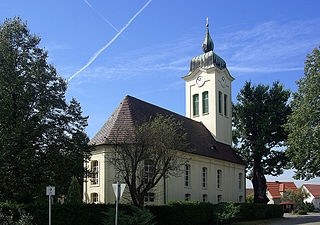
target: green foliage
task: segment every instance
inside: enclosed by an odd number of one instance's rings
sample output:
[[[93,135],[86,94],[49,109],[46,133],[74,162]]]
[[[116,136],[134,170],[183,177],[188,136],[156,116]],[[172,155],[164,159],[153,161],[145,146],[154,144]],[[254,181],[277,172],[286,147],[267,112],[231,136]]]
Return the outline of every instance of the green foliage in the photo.
[[[266,203],[268,200],[266,196],[266,182],[265,175],[278,175],[282,173],[287,161],[284,151],[278,149],[282,146],[287,137],[287,134],[282,126],[287,122],[287,117],[291,111],[288,102],[290,95],[290,91],[285,89],[279,82],[274,82],[272,86],[260,84],[254,87],[250,82],[246,82],[237,97],[238,103],[233,106],[233,126],[236,128],[233,132],[233,139],[234,147],[239,154],[247,164],[249,172],[249,177],[252,181],[255,195],[254,202]]]
[[[282,205],[275,205],[259,203],[238,203],[239,206],[240,204],[240,211],[238,215],[238,220],[258,220],[262,219],[279,218],[283,216],[283,210]]]
[[[305,210],[299,210],[294,214],[303,215],[307,215],[307,211]]]
[[[302,204],[299,208],[299,209],[304,210],[308,212],[314,212],[315,210],[315,208],[313,204],[311,203],[306,203]]]
[[[47,63],[48,54],[45,50],[38,47],[40,40],[38,36],[30,34],[26,24],[19,18],[5,20],[0,26],[0,149],[0,201],[10,200],[22,203],[28,203],[40,198],[45,198],[44,191],[46,186],[51,185],[56,186],[56,196],[67,196],[68,185],[72,176],[76,176],[81,181],[84,173],[83,160],[88,159],[90,148],[87,144],[89,140],[84,131],[87,124],[87,117],[83,117],[80,105],[76,100],[72,99],[70,103],[66,102],[65,95],[67,84],[52,65]]]
[[[221,203],[217,204],[213,212],[213,216],[215,224],[230,224],[235,221],[240,211],[240,207],[239,205],[235,205],[235,203],[229,202],[224,202],[226,203]]]
[[[81,189],[78,181],[76,177],[73,176],[71,180],[70,187],[69,185],[68,193],[66,201],[69,203],[80,203],[82,202],[82,198]]]
[[[171,116],[158,115],[140,124],[136,124],[135,128],[132,132],[126,128],[123,130],[119,130],[118,141],[114,143],[114,154],[110,157],[108,159],[115,169],[117,174],[128,186],[133,204],[141,208],[144,206],[144,197],[152,188],[156,186],[161,179],[166,175],[177,176],[181,174],[181,169],[187,160],[183,156],[179,155],[177,150],[185,149],[188,144],[186,138],[186,134],[183,129],[181,122],[177,121]],[[145,167],[146,163],[152,172],[148,174],[148,179],[145,179]]]
[[[294,93],[292,104],[293,112],[289,117],[288,122],[285,127],[289,133],[287,144],[288,148],[286,152],[290,160],[290,166],[295,168],[295,179],[308,179],[320,176],[320,166],[319,168],[320,160],[320,52],[318,48],[314,48],[312,55],[307,55],[304,72],[305,76],[297,81],[298,87],[298,92]]]
[[[247,195],[246,198],[246,202],[249,203],[254,203],[254,194],[249,194],[251,195]]]
[[[156,218],[153,216],[149,210],[144,208],[142,209],[132,205],[127,206],[129,207],[119,207],[118,216],[118,225],[153,225],[156,223],[152,221]],[[115,221],[115,208],[109,208],[108,212],[106,213],[107,217],[105,224],[108,225],[113,225]]]
[[[0,203],[0,224],[3,225],[32,225],[33,223],[33,218],[30,214],[25,212],[23,205],[16,204],[7,202],[5,203]]]
[[[298,209],[304,209],[305,205],[304,200],[308,198],[310,195],[309,193],[305,191],[303,187],[301,187],[296,191],[288,189],[290,190],[288,190],[283,194],[282,201],[285,202],[287,201],[295,203]]]

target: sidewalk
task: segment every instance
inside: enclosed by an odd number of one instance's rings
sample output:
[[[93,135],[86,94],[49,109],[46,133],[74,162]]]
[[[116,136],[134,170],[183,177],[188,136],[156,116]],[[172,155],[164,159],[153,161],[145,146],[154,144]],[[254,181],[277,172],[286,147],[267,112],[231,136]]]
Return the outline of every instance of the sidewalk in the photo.
[[[308,213],[308,215],[294,215],[289,213],[285,213],[283,218],[278,220],[278,221],[270,223],[270,225],[296,225],[300,224],[313,225],[320,225],[320,213]]]

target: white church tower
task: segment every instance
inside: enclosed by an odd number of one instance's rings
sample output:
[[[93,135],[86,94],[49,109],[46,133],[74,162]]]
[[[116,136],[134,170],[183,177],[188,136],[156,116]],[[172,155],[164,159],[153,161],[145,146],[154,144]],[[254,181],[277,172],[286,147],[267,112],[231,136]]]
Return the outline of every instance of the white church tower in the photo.
[[[230,74],[226,67],[226,63],[223,59],[213,52],[214,45],[209,33],[209,29],[208,18],[207,20],[207,27],[205,39],[202,46],[203,54],[195,57],[191,60],[190,67],[190,71],[187,76],[181,77],[185,80],[186,94],[186,117],[203,123],[211,133],[217,141],[230,145],[232,142],[232,116],[231,93],[231,83],[234,79]]]

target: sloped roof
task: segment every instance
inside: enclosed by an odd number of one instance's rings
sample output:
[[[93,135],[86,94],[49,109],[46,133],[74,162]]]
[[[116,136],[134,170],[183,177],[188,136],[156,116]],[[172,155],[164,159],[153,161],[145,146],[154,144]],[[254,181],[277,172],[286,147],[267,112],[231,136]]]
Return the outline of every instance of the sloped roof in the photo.
[[[298,190],[294,182],[266,182],[267,188],[267,189],[272,197],[273,198],[280,198],[283,196],[280,193],[280,188],[281,190],[282,191],[286,191],[290,189],[291,190]],[[280,187],[281,185],[281,189]]]
[[[310,193],[316,198],[320,198],[320,185],[309,185],[305,184],[302,186],[305,186]]]
[[[134,131],[134,124],[141,124],[141,123],[160,114],[164,116],[173,116],[177,121],[181,121],[187,135],[187,140],[189,143],[189,148],[193,149],[192,153],[235,163],[245,165],[245,164],[229,145],[216,141],[213,137],[208,129],[200,122],[195,121],[191,119],[165,109],[138,99],[131,96],[127,95],[118,106],[111,116],[94,137],[90,140],[89,144],[98,146],[99,145],[106,145],[121,141],[127,136],[125,132],[130,133]],[[183,151],[186,149],[178,149]]]

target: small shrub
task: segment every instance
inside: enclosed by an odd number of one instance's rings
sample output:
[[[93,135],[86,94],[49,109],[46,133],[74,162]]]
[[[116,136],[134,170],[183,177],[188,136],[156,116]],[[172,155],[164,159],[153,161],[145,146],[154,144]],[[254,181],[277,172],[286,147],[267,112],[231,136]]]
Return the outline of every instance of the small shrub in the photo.
[[[118,225],[152,225],[156,224],[153,221],[155,217],[154,217],[148,209],[141,209],[135,206],[131,205],[130,205],[126,207],[119,207],[118,216]],[[115,208],[110,208],[106,214],[105,224],[108,225],[113,225],[115,220]]]
[[[303,215],[307,215],[307,211],[305,210],[299,210],[294,214]]]
[[[225,203],[221,203],[217,204],[214,210],[213,214],[214,220],[216,223],[217,224],[230,224],[235,221],[240,211],[240,206],[235,204],[231,202],[223,202]]]
[[[5,202],[7,203],[0,203],[0,224],[3,225],[32,225],[33,223],[33,218],[30,214],[26,213],[24,209],[22,208],[25,206],[19,204],[11,203]]]
[[[299,205],[299,210],[304,210],[308,212],[313,212],[315,209],[314,205],[311,203],[304,203]]]

